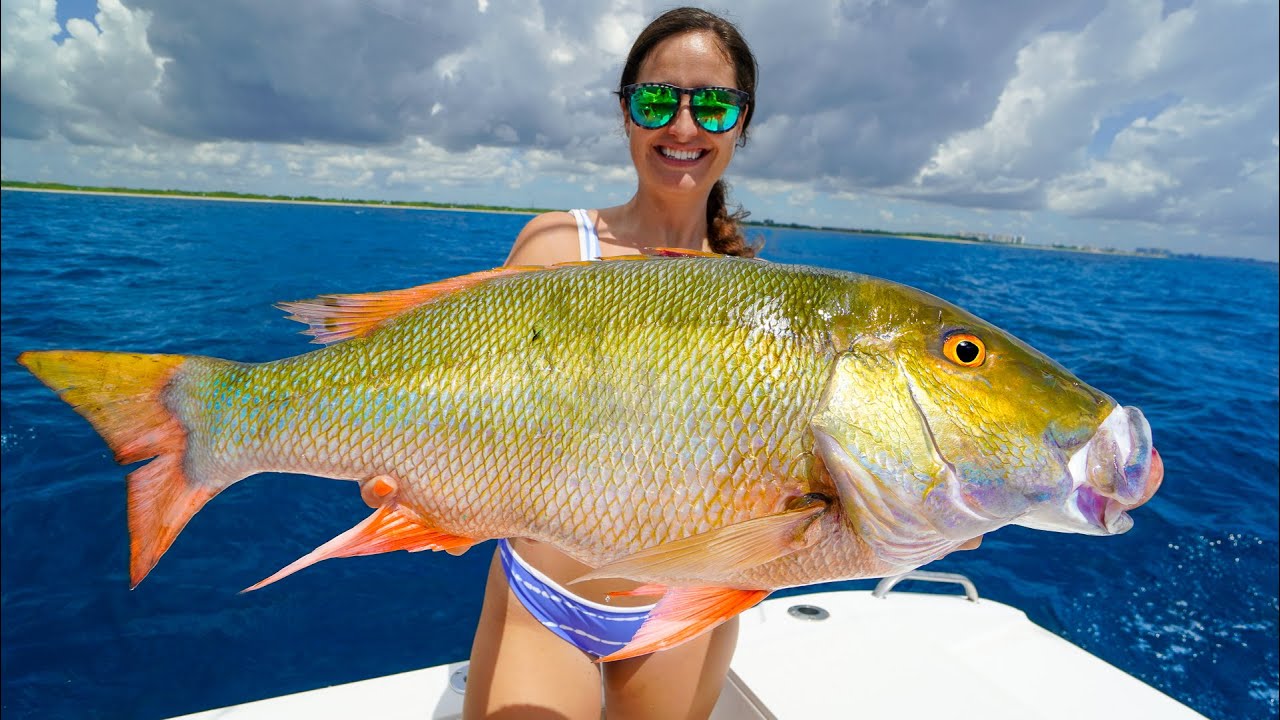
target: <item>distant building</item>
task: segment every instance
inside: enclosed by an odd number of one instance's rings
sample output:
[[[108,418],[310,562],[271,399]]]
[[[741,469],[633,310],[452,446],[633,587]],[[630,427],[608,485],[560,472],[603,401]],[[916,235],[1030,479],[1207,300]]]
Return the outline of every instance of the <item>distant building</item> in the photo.
[[[957,234],[958,237],[975,241],[983,242],[1020,245],[1025,243],[1025,236],[1020,234],[1000,234],[986,233],[962,232]]]

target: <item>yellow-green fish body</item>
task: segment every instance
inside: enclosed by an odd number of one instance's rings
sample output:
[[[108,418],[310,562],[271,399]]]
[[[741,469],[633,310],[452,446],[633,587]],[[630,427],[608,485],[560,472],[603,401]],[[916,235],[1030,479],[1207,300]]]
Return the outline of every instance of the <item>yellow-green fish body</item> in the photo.
[[[1005,523],[1109,535],[1129,528],[1123,511],[1146,501],[1160,483],[1161,467],[1140,411],[1122,407],[1006,333],[932,296],[894,283],[849,273],[731,258],[677,257],[496,270],[415,289],[285,304],[327,347],[296,357],[254,365],[199,357],[50,352],[23,354],[22,361],[94,423],[124,462],[159,456],[129,477],[134,583],[141,580],[195,511],[222,488],[259,471],[294,472],[359,481],[376,515],[272,579],[326,557],[401,549],[460,549],[487,538],[528,537],[552,543],[598,572],[674,588],[712,588],[714,598],[822,581],[893,574],[928,562]]]

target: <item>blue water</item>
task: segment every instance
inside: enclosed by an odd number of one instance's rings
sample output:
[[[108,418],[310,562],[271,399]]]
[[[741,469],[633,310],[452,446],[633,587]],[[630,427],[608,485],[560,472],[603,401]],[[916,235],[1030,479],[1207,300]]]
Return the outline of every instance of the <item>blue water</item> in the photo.
[[[350,484],[292,475],[260,475],[230,488],[198,514],[146,581],[130,592],[123,474],[92,429],[12,360],[24,349],[77,348],[204,354],[248,361],[275,359],[311,348],[272,303],[330,292],[360,292],[408,286],[500,264],[526,216],[3,192],[0,370],[4,397],[0,415],[2,550],[3,711],[6,718],[158,718],[457,660],[468,654],[490,552],[487,545],[463,556],[400,553],[322,563],[258,593],[236,593],[362,519],[368,511]],[[775,230],[765,234],[767,259],[858,270],[920,287],[976,312],[1050,354],[1089,383],[1146,412],[1166,466],[1165,485],[1125,536],[1097,538],[1006,528],[988,536],[980,551],[955,554],[932,567],[973,577],[983,595],[1021,608],[1037,622],[1215,719],[1277,716],[1277,552],[1278,278],[1276,265],[1210,260],[1156,260]],[[1064,676],[1062,692],[1089,692]]]

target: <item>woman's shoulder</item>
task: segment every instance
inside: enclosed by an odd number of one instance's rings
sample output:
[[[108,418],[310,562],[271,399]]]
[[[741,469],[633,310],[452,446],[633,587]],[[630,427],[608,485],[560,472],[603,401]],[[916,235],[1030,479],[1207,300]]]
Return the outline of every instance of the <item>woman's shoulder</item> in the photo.
[[[519,234],[506,261],[507,265],[545,265],[571,261],[580,259],[580,249],[577,220],[569,211],[554,211],[537,215],[526,224]]]

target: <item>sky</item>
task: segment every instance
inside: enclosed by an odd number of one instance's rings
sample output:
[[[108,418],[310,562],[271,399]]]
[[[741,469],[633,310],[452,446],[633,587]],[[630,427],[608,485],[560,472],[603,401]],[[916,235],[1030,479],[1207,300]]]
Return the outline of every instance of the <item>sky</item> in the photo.
[[[1273,0],[826,0],[791,2],[742,0],[706,7],[733,19],[752,46],[761,70],[748,146],[739,150],[726,174],[733,198],[759,220],[893,231],[1024,235],[1028,243],[1140,248],[1278,260],[1278,4]],[[320,0],[304,3],[251,0],[1,0],[0,172],[6,180],[388,200],[416,200],[548,208],[603,207],[627,201],[636,185],[614,91],[629,44],[651,18],[673,5],[631,1],[503,0]]]

